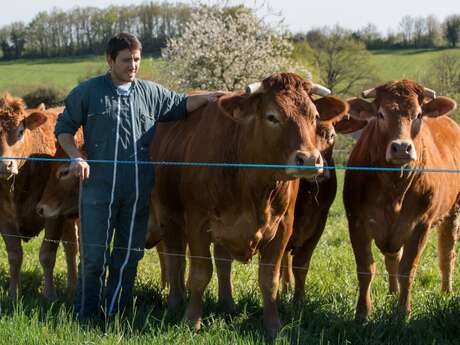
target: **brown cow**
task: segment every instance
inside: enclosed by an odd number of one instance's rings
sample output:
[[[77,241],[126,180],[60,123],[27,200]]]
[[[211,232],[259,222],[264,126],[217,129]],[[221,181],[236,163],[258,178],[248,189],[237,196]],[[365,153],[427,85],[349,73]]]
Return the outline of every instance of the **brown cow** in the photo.
[[[332,169],[325,169],[323,173],[312,181],[301,178],[295,206],[293,232],[287,247],[287,251],[283,257],[282,276],[282,285],[285,290],[293,285],[295,279],[295,291],[294,300],[297,302],[303,299],[305,282],[312,254],[324,230],[330,206],[335,198],[337,187],[336,172]],[[319,150],[324,160],[324,164],[330,167],[334,167],[334,161],[332,156],[336,133],[335,128],[339,128],[341,133],[349,133],[358,131],[367,123],[363,121],[358,122],[348,116],[348,103],[338,100],[335,108],[322,107],[325,98],[314,101],[321,118],[317,121],[316,136],[316,146]],[[234,306],[230,278],[231,257],[221,247],[215,246],[214,256],[223,260],[216,259],[216,266],[218,274],[219,302],[225,309],[232,310]],[[293,258],[291,254],[294,254],[294,269],[293,266]]]
[[[67,225],[57,220],[49,219],[43,220],[35,211],[35,207],[42,194],[49,172],[49,164],[42,162],[9,159],[9,157],[27,157],[34,156],[50,158],[55,153],[54,125],[59,109],[45,111],[43,107],[35,109],[25,109],[23,101],[7,94],[0,99],[0,164],[0,231],[5,242],[10,269],[9,298],[16,299],[20,283],[19,278],[23,255],[21,239],[27,240],[35,236],[45,227],[45,237],[40,249],[40,262],[44,270],[45,281],[43,294],[48,298],[54,298],[55,292],[53,281],[53,273],[57,243],[49,240],[59,240],[55,234],[60,234]]]
[[[283,283],[285,287],[292,284],[292,279],[295,278],[295,285],[294,302],[300,302],[304,296],[305,279],[309,268],[311,257],[324,230],[329,210],[335,198],[337,187],[337,181],[335,169],[325,169],[324,173],[312,182],[301,178],[295,208],[293,233],[287,247],[291,255],[287,254],[283,261]],[[328,109],[322,109],[321,99],[314,102],[321,116],[317,125],[317,146],[327,166],[334,167],[333,152],[337,127],[343,132],[349,133],[349,128],[342,124],[351,122],[348,118],[348,103],[343,102],[342,108]]]
[[[275,335],[281,325],[276,304],[279,273],[282,256],[292,231],[293,212],[298,186],[298,177],[313,178],[322,172],[323,162],[320,154],[315,145],[316,118],[319,114],[309,94],[324,89],[291,73],[279,73],[269,77],[255,87],[249,87],[247,93],[230,93],[222,97],[218,101],[196,111],[185,121],[160,124],[151,147],[152,160],[224,163],[289,164],[287,169],[268,168],[258,169],[247,167],[157,167],[156,172],[156,183],[153,195],[153,203],[164,238],[167,253],[168,281],[171,287],[167,305],[173,309],[180,304],[185,293],[183,280],[185,245],[189,245],[191,264],[189,280],[190,300],[184,316],[196,329],[200,328],[203,304],[202,295],[212,275],[210,243],[214,242],[237,260],[247,263],[255,253],[260,252],[259,280],[264,302],[264,325],[269,334]],[[329,98],[324,102],[331,107],[336,106],[337,100]]]
[[[452,288],[452,275],[454,267],[455,245],[459,223],[459,209],[460,175],[446,172],[426,172],[400,169],[460,169],[460,128],[447,114],[456,108],[456,102],[446,97],[435,98],[435,93],[411,80],[392,81],[363,93],[363,97],[375,99],[372,103],[359,99],[349,101],[351,116],[370,121],[353,150],[348,163],[349,167],[359,166],[393,168],[402,170],[390,172],[356,171],[350,170],[345,173],[344,200],[349,226],[350,237],[356,260],[359,284],[359,297],[356,310],[356,319],[362,321],[367,319],[371,311],[371,300],[370,285],[376,270],[371,250],[372,239],[385,257],[385,263],[389,276],[389,288],[391,293],[397,293],[400,288],[399,304],[408,316],[411,309],[411,290],[419,260],[426,243],[430,226],[438,226],[438,247],[443,291],[450,292]]]

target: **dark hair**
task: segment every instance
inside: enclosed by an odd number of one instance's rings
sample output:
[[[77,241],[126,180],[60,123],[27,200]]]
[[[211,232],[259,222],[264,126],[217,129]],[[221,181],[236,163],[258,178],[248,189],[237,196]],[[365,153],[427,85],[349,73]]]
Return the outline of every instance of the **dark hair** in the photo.
[[[114,60],[115,60],[119,52],[126,49],[133,50],[142,50],[142,46],[140,41],[134,35],[127,33],[123,32],[119,33],[110,39],[107,45],[106,52],[107,56],[110,56]]]

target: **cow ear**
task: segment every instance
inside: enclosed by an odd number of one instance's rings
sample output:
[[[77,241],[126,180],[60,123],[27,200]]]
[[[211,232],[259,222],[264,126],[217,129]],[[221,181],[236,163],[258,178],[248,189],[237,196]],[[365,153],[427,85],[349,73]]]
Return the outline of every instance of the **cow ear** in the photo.
[[[350,116],[357,120],[367,121],[373,118],[377,114],[377,110],[374,104],[366,101],[359,98],[354,98],[347,100],[349,105],[349,112]]]
[[[347,102],[345,102],[336,97],[331,96],[327,96],[318,99],[314,101],[314,103],[320,116],[320,121],[328,121],[337,122],[341,120],[344,116],[348,114],[349,107]]]
[[[28,130],[33,130],[44,124],[47,120],[47,115],[41,112],[34,112],[24,119],[25,128],[30,129]]]
[[[351,117],[346,117],[342,118],[342,120],[338,122],[334,125],[334,128],[337,133],[344,134],[350,134],[358,131],[365,127],[368,123],[368,121],[362,120],[358,120],[350,116]]]
[[[434,99],[427,103],[423,104],[422,108],[422,112],[423,116],[432,117],[436,117],[446,115],[457,108],[457,103],[451,99],[447,97],[440,96]]]
[[[229,117],[233,120],[239,122],[245,122],[250,116],[244,111],[247,107],[248,104],[247,101],[251,96],[239,93],[232,93],[232,94],[221,96],[218,100],[218,107],[225,115]]]

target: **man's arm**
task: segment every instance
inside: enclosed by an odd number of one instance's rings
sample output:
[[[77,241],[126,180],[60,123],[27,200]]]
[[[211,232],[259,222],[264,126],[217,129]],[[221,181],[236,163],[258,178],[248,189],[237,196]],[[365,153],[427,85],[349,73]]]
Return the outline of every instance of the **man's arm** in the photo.
[[[72,161],[69,168],[70,172],[82,180],[89,178],[90,172],[90,167],[81,153],[78,149],[73,135],[68,133],[62,133],[58,135],[58,141],[61,146],[71,159]]]
[[[58,117],[55,129],[55,135],[60,145],[67,154],[72,160],[69,168],[71,173],[79,177],[83,180],[89,177],[89,166],[78,149],[75,142],[74,135],[83,123],[84,114],[87,110],[84,94],[85,94],[81,87],[74,88],[66,99],[64,112]]]

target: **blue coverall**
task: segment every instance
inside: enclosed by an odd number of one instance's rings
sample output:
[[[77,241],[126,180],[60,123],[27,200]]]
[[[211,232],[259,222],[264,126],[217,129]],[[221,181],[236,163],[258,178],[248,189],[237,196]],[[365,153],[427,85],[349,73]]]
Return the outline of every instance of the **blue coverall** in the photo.
[[[169,121],[183,119],[186,115],[186,96],[172,92],[153,82],[141,80],[134,80],[127,95],[120,94],[111,79],[109,73],[84,82],[71,91],[65,101],[65,109],[58,119],[55,130],[56,137],[62,133],[75,134],[79,127],[83,126],[85,145],[90,166],[90,178],[83,183],[80,210],[81,227],[80,231],[81,241],[78,283],[75,301],[75,308],[80,320],[98,316],[102,310],[109,315],[124,309],[131,297],[138,262],[143,256],[149,210],[150,194],[154,184],[154,165],[137,163],[149,160],[149,147],[154,134],[156,121]],[[110,163],[90,162],[95,160],[110,160]],[[108,266],[108,278],[106,283],[106,272]],[[113,238],[113,249],[109,249]]]

